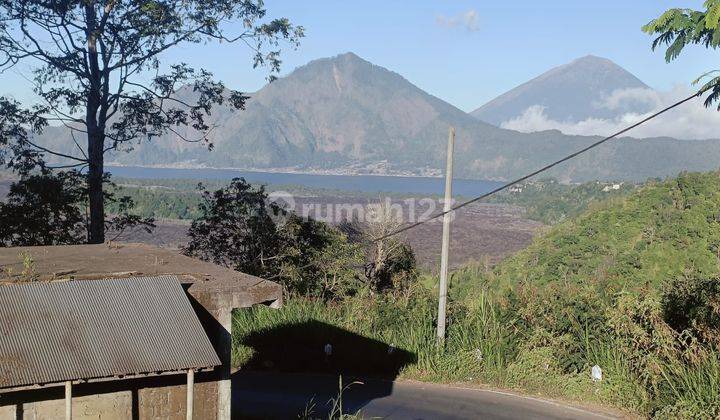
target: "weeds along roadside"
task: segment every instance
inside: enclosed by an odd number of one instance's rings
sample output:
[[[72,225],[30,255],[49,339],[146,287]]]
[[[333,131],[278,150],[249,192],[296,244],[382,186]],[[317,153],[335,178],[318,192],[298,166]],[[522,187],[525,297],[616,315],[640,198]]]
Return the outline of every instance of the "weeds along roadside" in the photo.
[[[280,311],[260,308],[235,313],[234,360],[239,367],[295,371],[310,370],[387,375],[441,382],[470,382],[581,402],[604,404],[659,418],[715,418],[720,415],[718,357],[720,330],[720,267],[717,260],[720,247],[720,176],[716,173],[684,174],[674,179],[649,183],[626,198],[600,203],[578,217],[555,226],[522,251],[493,268],[474,264],[454,272],[450,284],[450,303],[446,346],[441,350],[435,345],[436,279],[425,275],[401,288],[370,292],[362,288],[331,302],[291,296]],[[595,364],[602,369],[602,379],[594,382],[589,373]]]
[[[663,349],[629,343],[621,332],[613,331],[612,323],[634,309],[641,314],[647,302],[635,301],[635,307],[607,305],[602,310],[610,315],[594,326],[576,324],[577,328],[554,330],[552,323],[527,325],[527,317],[542,316],[536,307],[527,307],[509,302],[520,297],[499,285],[493,285],[451,300],[445,350],[435,346],[435,297],[432,290],[417,284],[413,290],[402,294],[376,295],[362,294],[329,304],[309,298],[290,298],[280,311],[262,307],[237,311],[234,316],[233,359],[236,366],[242,366],[264,350],[243,345],[245,337],[284,326],[311,324],[311,329],[303,331],[304,340],[294,336],[294,342],[269,342],[264,345],[285,348],[312,347],[300,354],[315,354],[322,360],[324,344],[332,344],[335,358],[343,347],[337,328],[383,344],[387,347],[413,354],[416,358],[399,369],[399,377],[434,382],[466,382],[516,390],[549,397],[610,406],[653,417],[714,418],[719,414],[720,364],[717,351],[702,347],[696,361],[690,362],[681,355],[666,354]],[[277,360],[257,360],[252,368],[287,370],[295,352],[285,351],[282,367]],[[366,361],[362,356],[355,356],[354,364],[341,367],[348,373],[363,374],[366,366],[378,366],[371,354]],[[454,274],[456,292],[463,276],[476,280],[482,269],[474,266]],[[603,368],[603,380],[596,382],[591,379],[590,370],[595,364]],[[583,300],[592,298],[570,288],[566,298]],[[307,362],[299,360],[289,370],[302,371]],[[641,327],[646,320],[639,319],[631,327]],[[565,316],[582,318],[568,311]]]

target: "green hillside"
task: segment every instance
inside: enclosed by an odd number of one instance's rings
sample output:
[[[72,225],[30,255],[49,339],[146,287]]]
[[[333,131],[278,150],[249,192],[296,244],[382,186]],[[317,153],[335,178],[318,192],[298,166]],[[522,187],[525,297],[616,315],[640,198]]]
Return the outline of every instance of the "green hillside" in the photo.
[[[631,195],[597,203],[579,217],[556,226],[535,240],[531,246],[503,262],[490,271],[478,272],[468,269],[455,273],[455,298],[472,308],[491,295],[513,331],[517,355],[511,365],[530,369],[519,381],[523,388],[538,389],[557,386],[596,363],[605,369],[609,376],[618,375],[605,384],[605,401],[634,408],[657,417],[712,418],[720,414],[720,259],[720,175],[716,173],[685,173],[673,179],[647,184]],[[555,374],[549,376],[532,368],[538,362],[554,366]],[[559,393],[575,393],[572,388]]]
[[[504,280],[542,285],[559,281],[574,284],[597,282],[598,286],[609,287],[616,291],[625,288],[660,286],[681,276],[714,276],[719,272],[718,253],[720,249],[720,178],[717,173],[683,174],[672,180],[650,183],[626,198],[613,199],[599,204],[576,219],[561,224],[534,242],[530,247],[498,266],[498,276]]]
[[[684,174],[674,179],[646,184],[633,192],[591,204],[589,209],[577,217],[549,229],[527,249],[491,268],[479,265],[468,266],[453,273],[450,284],[447,338],[443,349],[435,346],[435,324],[438,279],[427,275],[411,287],[379,295],[360,293],[330,304],[302,296],[291,296],[280,311],[261,308],[235,313],[235,362],[240,366],[274,366],[279,370],[309,370],[306,363],[289,355],[278,356],[271,350],[282,346],[282,334],[259,344],[253,339],[268,331],[285,331],[288,325],[305,326],[303,338],[293,337],[295,346],[317,349],[329,339],[338,350],[338,361],[342,361],[342,348],[349,345],[337,331],[403,352],[409,356],[399,371],[401,376],[429,381],[460,382],[489,385],[563,399],[617,407],[636,415],[658,418],[716,419],[720,414],[720,289],[718,255],[720,251],[720,176],[716,173]],[[354,371],[378,364],[369,355],[366,360],[353,360]],[[595,364],[602,369],[602,379],[594,382],[590,373]]]

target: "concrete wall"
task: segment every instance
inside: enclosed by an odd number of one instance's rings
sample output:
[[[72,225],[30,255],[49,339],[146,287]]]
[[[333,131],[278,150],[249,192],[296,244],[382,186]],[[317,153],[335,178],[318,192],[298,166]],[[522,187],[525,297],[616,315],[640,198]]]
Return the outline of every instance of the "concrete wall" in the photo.
[[[186,375],[173,375],[159,377],[73,385],[73,419],[114,420],[136,420],[153,419],[170,420],[186,418]],[[50,420],[63,419],[65,411],[64,390],[62,386],[3,394],[0,394],[0,420],[15,420],[19,419],[38,420]],[[199,373],[196,377],[194,392],[194,419],[217,419],[217,385],[213,374]]]

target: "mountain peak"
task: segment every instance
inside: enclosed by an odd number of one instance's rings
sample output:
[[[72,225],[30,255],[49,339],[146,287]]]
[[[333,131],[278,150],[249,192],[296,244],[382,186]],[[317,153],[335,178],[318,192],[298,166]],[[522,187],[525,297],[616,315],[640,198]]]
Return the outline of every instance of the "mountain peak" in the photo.
[[[294,92],[304,91],[311,86],[329,96],[342,95],[352,95],[358,99],[373,92],[383,96],[386,92],[403,92],[414,95],[424,93],[397,73],[370,62],[352,52],[346,52],[330,57],[317,59],[297,68],[291,73],[275,82],[275,88],[260,90],[258,97],[267,94],[266,90],[277,92],[281,91],[291,85]]]
[[[588,55],[575,59],[564,65],[557,67],[558,69],[562,68],[583,67],[596,71],[604,69],[612,69],[620,73],[624,73],[630,75],[626,70],[610,59],[593,55]]]
[[[352,52],[346,52],[337,55],[329,59],[334,60],[341,60],[356,61],[360,61],[367,62],[367,60],[365,60],[356,54]]]
[[[321,58],[313,60],[304,65],[297,68],[296,70],[311,67],[315,67],[319,65],[336,64],[350,64],[373,65],[369,62],[356,54],[352,52],[346,52],[330,57]]]
[[[490,126],[417,87],[396,73],[369,63],[351,52],[313,62],[264,87],[254,94],[242,112],[226,105],[213,110],[205,122],[215,128],[211,134],[216,149],[211,153],[201,145],[181,141],[178,137],[197,138],[200,134],[191,127],[178,127],[178,131],[134,144],[131,152],[112,153],[107,162],[137,166],[182,166],[228,168],[286,168],[376,172],[378,162],[387,162],[385,169],[391,173],[433,174],[445,165],[445,143],[448,127],[456,128],[456,165],[458,177],[499,180],[516,178],[541,166],[572,149],[577,149],[596,141],[597,137],[566,136],[557,131],[546,131],[529,134]],[[595,179],[643,179],[669,175],[684,170],[711,170],[720,158],[720,141],[690,142],[661,138],[650,141],[619,141],[605,151],[605,160],[589,154],[581,156],[550,174],[571,181]],[[516,90],[517,97],[531,104],[541,103],[554,110],[557,103],[581,108],[597,97],[593,86],[625,86],[617,82],[618,76],[635,85],[643,84],[623,70],[577,64],[534,80]],[[72,133],[63,127],[52,126],[37,140],[39,144],[66,154],[73,153]],[[523,103],[511,103],[512,96],[508,102],[522,110]]]
[[[589,63],[605,63],[609,62],[615,64],[612,60],[602,57],[590,54],[577,58],[570,63],[578,63],[582,62]]]
[[[592,118],[614,118],[627,112],[646,112],[648,109],[624,109],[620,107],[613,109],[601,106],[602,100],[617,90],[636,88],[650,89],[649,87],[632,74],[609,59],[592,55],[588,55],[551,69],[531,80],[499,96],[471,113],[475,117],[492,124],[498,125],[523,115],[526,110],[534,106],[542,107],[547,117],[553,120],[563,122],[576,122]],[[641,103],[634,106],[642,107]]]

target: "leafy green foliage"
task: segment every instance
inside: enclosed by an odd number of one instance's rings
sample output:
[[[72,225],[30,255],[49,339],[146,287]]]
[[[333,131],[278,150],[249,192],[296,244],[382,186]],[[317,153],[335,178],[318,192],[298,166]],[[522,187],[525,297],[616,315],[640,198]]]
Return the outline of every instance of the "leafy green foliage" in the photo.
[[[103,182],[105,152],[132,148],[131,141],[150,139],[169,132],[187,142],[203,142],[212,148],[208,134],[212,127],[206,120],[214,107],[225,105],[235,109],[243,109],[247,96],[240,92],[228,89],[207,70],[193,68],[184,63],[169,65],[167,73],[161,73],[160,55],[180,45],[207,42],[243,42],[252,49],[254,66],[267,65],[272,75],[279,70],[279,43],[286,40],[295,47],[304,29],[292,26],[286,18],[267,20],[262,1],[234,0],[116,1],[94,0],[39,1],[1,1],[0,6],[0,72],[21,64],[31,64],[34,91],[40,100],[26,110],[7,98],[0,98],[0,110],[5,111],[0,126],[0,146],[13,148],[13,154],[26,156],[51,155],[66,167],[88,167],[89,242],[103,243],[105,232]],[[34,143],[50,121],[59,122],[70,131],[60,148]],[[184,100],[176,94],[182,88],[192,92],[192,98]],[[77,136],[87,141],[82,147]],[[231,33],[234,28],[241,28],[238,33]]]
[[[717,173],[684,173],[675,179],[647,184],[631,195],[601,203],[575,219],[561,224],[536,240],[530,247],[505,261],[493,270],[481,273],[482,282],[500,291],[503,312],[511,316],[523,343],[520,355],[544,350],[549,353],[560,372],[567,376],[585,370],[594,363],[585,350],[589,343],[602,343],[620,349],[624,355],[623,368],[644,389],[648,399],[643,409],[654,414],[677,402],[669,397],[673,383],[693,376],[702,383],[685,391],[683,398],[693,398],[707,391],[704,386],[714,387],[720,378],[698,376],[698,372],[713,361],[718,348],[720,301],[720,263],[718,249],[720,242],[720,178]],[[712,409],[716,416],[718,401],[715,397],[691,408],[697,413]]]
[[[277,274],[278,265],[274,262],[280,260],[280,237],[272,217],[281,215],[282,209],[271,203],[266,202],[267,196],[262,187],[254,188],[241,179],[234,179],[227,187],[211,192],[206,190],[202,193],[204,202],[200,204],[201,217],[193,222],[188,234],[190,241],[184,251],[188,255],[193,256],[254,275],[273,276]]]
[[[359,285],[357,281],[357,268],[362,262],[362,254],[358,245],[350,243],[344,233],[329,224],[309,219],[303,219],[290,212],[280,228],[282,239],[284,256],[278,275],[296,294],[319,297],[325,301],[339,298],[355,293]]]
[[[667,62],[676,59],[687,45],[699,44],[708,48],[717,49],[720,45],[720,29],[718,25],[720,18],[720,0],[706,0],[704,3],[705,11],[675,8],[667,10],[662,15],[643,26],[642,30],[649,34],[658,35],[652,43],[652,48],[655,49],[662,45],[667,45],[665,56]],[[704,92],[711,91],[710,95],[706,98],[705,105],[709,106],[720,99],[720,76],[716,76],[720,70],[713,70],[701,76],[695,83],[703,79],[709,79],[702,87],[700,91]]]
[[[636,183],[611,183],[589,182],[581,184],[563,184],[553,179],[544,179],[539,181],[523,184],[521,192],[502,193],[489,198],[487,202],[508,204],[523,207],[526,217],[552,225],[577,216],[593,205],[607,199],[623,197],[636,189]],[[117,178],[118,189],[114,192],[132,197],[136,204],[134,212],[147,217],[177,219],[193,219],[199,216],[199,205],[201,197],[196,188],[199,181],[208,188],[222,188],[225,181],[211,180],[169,179],[135,179]],[[273,184],[265,187],[267,192],[280,191],[288,192],[298,196],[347,196],[351,199],[362,199],[370,201],[377,198],[375,193],[355,192],[315,188],[298,185],[283,185]],[[385,194],[395,198],[415,197],[410,194],[398,194]],[[619,189],[612,189],[615,184]]]
[[[703,174],[682,174],[676,179],[658,183],[650,183],[628,198],[604,203],[574,220],[564,223],[503,264],[498,269],[497,277],[515,283],[542,285],[558,280],[571,284],[585,284],[591,279],[597,280],[599,286],[616,291],[626,287],[638,288],[649,285],[657,286],[682,274],[713,275],[718,271],[717,252],[720,242],[720,224],[715,217],[720,205],[720,181],[715,173]]]
[[[517,189],[490,197],[489,201],[517,205],[523,207],[528,218],[548,224],[555,224],[578,216],[594,203],[608,199],[625,196],[634,190],[636,186],[630,183],[611,183],[589,182],[577,185],[562,184],[553,179],[543,179],[538,181],[521,184]]]
[[[0,246],[64,245],[82,243],[85,238],[84,225],[84,215],[79,205],[84,199],[86,192],[81,183],[76,183],[78,175],[73,172],[59,172],[55,174],[48,173],[32,175],[12,184],[6,203],[0,203]]]
[[[336,229],[326,224],[309,219],[303,219],[268,201],[264,187],[253,187],[242,179],[234,179],[229,185],[213,192],[206,190],[202,192],[203,201],[200,205],[201,216],[194,220],[188,233],[190,241],[183,251],[188,255],[229,267],[247,273],[278,281],[283,284],[287,292],[294,294],[307,295],[331,299],[350,293],[356,283],[353,267],[361,261],[358,247],[349,243],[346,236]]]
[[[663,318],[676,332],[692,332],[691,338],[699,340],[703,343],[712,345],[720,349],[720,337],[717,330],[720,325],[720,281],[719,277],[711,278],[699,278],[682,276],[669,283],[663,294]]]
[[[228,182],[224,180],[208,179],[150,179],[122,178],[114,178],[117,185],[113,190],[115,194],[128,196],[132,198],[135,203],[134,213],[147,217],[173,219],[181,219],[192,220],[200,216],[199,206],[203,198],[196,188],[200,182],[208,189],[222,189]],[[280,191],[302,197],[322,196],[343,197],[348,197],[348,200],[360,200],[367,201],[378,198],[375,193],[365,192],[350,192],[341,190],[317,188],[300,185],[286,184],[271,184],[265,186],[265,192],[271,192]],[[387,197],[401,198],[412,197],[412,195],[384,193]],[[112,212],[117,209],[109,204],[108,210]]]
[[[40,172],[27,175],[12,184],[6,202],[0,202],[0,246],[68,245],[86,243],[88,235],[87,210],[88,192],[85,175],[77,171],[51,171],[44,169]],[[121,236],[126,230],[139,228],[150,232],[154,227],[154,219],[146,218],[132,213],[134,205],[132,198],[125,196],[118,197],[109,191],[105,196],[105,201],[112,204],[116,209],[105,221],[106,228],[114,233],[116,238]],[[106,183],[111,184],[109,177],[106,177]]]
[[[131,198],[135,204],[132,214],[158,219],[169,219],[190,220],[200,217],[199,207],[203,197],[196,191],[177,190],[160,186],[147,186],[123,185],[122,181],[118,181],[118,185],[111,188],[109,192],[126,196]],[[107,208],[108,212],[115,213],[120,209],[116,203],[108,203]],[[197,181],[193,184],[197,188]]]

